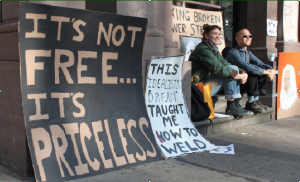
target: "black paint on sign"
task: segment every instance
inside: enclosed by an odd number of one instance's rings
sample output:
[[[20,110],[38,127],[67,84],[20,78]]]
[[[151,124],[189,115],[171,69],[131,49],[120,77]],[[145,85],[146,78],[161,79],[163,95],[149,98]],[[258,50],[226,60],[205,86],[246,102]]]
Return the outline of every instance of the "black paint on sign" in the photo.
[[[118,169],[161,159],[152,131],[144,103],[142,85],[142,55],[147,22],[145,18],[132,17],[89,11],[22,2],[20,8],[20,18],[19,31],[21,78],[23,107],[28,141],[37,181],[65,181],[103,173]]]

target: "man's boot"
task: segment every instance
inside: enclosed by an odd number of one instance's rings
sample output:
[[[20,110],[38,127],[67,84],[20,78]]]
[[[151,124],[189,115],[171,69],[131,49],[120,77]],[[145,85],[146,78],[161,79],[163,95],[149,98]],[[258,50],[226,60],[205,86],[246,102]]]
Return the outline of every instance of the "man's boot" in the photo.
[[[242,112],[244,112],[249,111],[247,112],[251,113],[251,115],[255,114],[251,111],[246,110],[240,105],[240,102],[241,98],[239,98],[234,100],[236,107]]]
[[[238,107],[235,101],[227,101],[227,107],[225,111],[226,114],[229,115],[234,115],[236,117],[240,117],[252,115],[252,112],[250,112],[241,108]]]
[[[239,99],[235,99],[234,101],[237,107],[242,108],[242,106],[240,104],[241,98],[237,98]]]
[[[266,110],[264,111],[271,111],[272,109],[270,107],[263,105],[261,101],[259,100],[257,100],[257,104],[260,106]]]
[[[250,103],[247,102],[245,106],[245,109],[251,111],[255,112],[256,113],[261,113],[266,110],[258,104],[257,101],[253,101]]]

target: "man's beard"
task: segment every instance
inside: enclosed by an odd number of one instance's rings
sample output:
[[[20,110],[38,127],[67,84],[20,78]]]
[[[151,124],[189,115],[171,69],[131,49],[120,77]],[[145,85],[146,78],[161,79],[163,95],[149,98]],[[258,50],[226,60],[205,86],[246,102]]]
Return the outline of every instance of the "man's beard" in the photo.
[[[280,98],[280,107],[284,110],[288,110],[293,104],[297,99],[297,90],[296,88],[291,86],[289,90],[288,91],[288,92],[285,91],[283,87],[281,87]]]

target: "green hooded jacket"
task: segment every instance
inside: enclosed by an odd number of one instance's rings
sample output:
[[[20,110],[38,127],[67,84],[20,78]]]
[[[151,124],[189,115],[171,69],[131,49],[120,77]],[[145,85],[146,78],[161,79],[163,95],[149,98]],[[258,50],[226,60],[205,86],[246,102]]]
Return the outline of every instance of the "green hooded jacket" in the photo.
[[[192,75],[194,83],[198,83],[197,75],[199,78],[201,83],[203,83],[212,75],[217,75],[225,78],[232,79],[238,74],[238,72],[226,66],[230,65],[232,65],[226,61],[218,51],[218,53],[214,53],[212,47],[207,43],[203,41],[203,42],[199,43],[191,54],[188,61],[192,61]]]

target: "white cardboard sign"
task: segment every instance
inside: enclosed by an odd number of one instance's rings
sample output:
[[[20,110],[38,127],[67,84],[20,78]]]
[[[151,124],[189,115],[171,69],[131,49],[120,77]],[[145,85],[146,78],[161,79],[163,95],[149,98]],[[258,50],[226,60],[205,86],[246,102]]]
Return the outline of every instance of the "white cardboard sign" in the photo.
[[[268,36],[272,36],[277,37],[277,27],[278,21],[273,20],[269,19],[267,19],[267,34]]]
[[[181,78],[181,73],[184,57],[185,56],[175,56],[173,57],[161,57],[152,59],[148,67],[147,80],[145,92],[145,100],[148,114],[152,126],[152,130],[158,145],[159,146],[164,158],[169,158],[216,149],[217,147],[209,142],[204,138],[201,135],[193,125],[188,115],[188,110],[183,96]]]
[[[235,145],[231,144],[227,146],[216,146],[220,148],[216,149],[215,149],[211,151],[209,151],[209,153],[220,154],[235,154],[234,147],[234,146]]]
[[[180,36],[180,53],[185,53],[185,61],[188,61],[189,59],[189,57],[191,53],[195,48],[198,44],[202,42],[202,39],[201,38],[185,36]]]
[[[297,1],[284,1],[283,8],[283,40],[285,41],[294,42],[298,42],[298,28],[299,6],[299,2]]]

